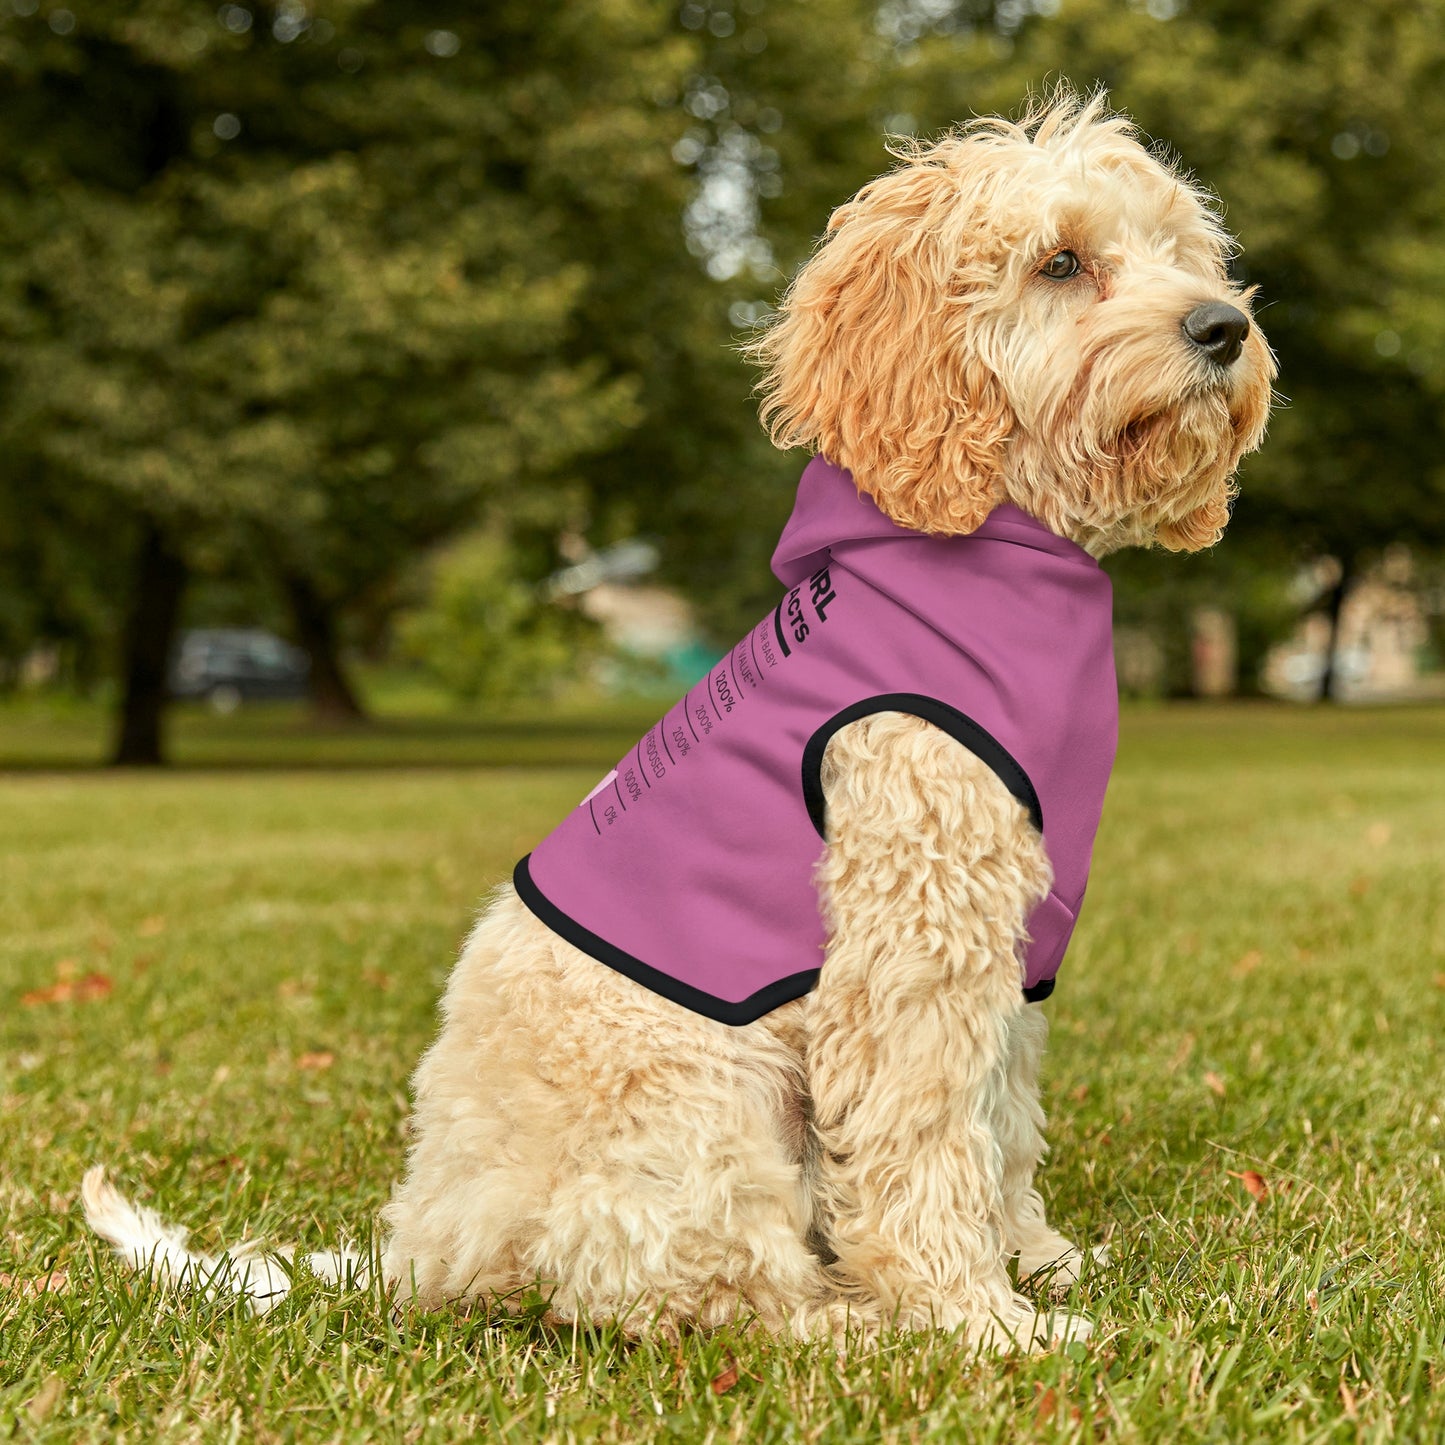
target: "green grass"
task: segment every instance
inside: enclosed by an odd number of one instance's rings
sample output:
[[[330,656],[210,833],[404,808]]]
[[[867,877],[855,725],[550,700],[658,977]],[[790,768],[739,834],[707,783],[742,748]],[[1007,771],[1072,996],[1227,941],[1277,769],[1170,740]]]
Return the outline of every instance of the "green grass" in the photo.
[[[1059,1226],[1085,1241],[1109,1237],[1114,1255],[1078,1291],[1100,1328],[1091,1345],[1040,1359],[978,1362],[949,1337],[899,1339],[861,1358],[729,1336],[688,1340],[680,1351],[455,1312],[395,1319],[371,1292],[332,1292],[307,1279],[271,1317],[155,1292],[97,1251],[79,1226],[75,1191],[87,1163],[109,1161],[133,1194],[194,1227],[202,1247],[252,1232],[318,1247],[367,1229],[403,1159],[407,1072],[432,1032],[434,999],[479,899],[627,742],[638,716],[458,725],[439,719],[336,740],[308,732],[290,715],[187,721],[177,750],[189,763],[271,763],[266,770],[198,768],[158,777],[41,770],[0,779],[0,1436],[44,1440],[795,1440],[1438,1441],[1445,1438],[1445,1088],[1445,711],[1298,711],[1242,707],[1129,713],[1084,918],[1050,1014],[1056,1028],[1045,1084],[1055,1151],[1044,1184]],[[0,756],[76,764],[82,715],[67,746],[36,747],[26,719],[0,719]],[[65,980],[88,998],[22,1003]],[[1271,1185],[1257,1202],[1234,1176],[1250,1169]],[[732,1355],[741,1375],[725,1394],[711,1388]]]

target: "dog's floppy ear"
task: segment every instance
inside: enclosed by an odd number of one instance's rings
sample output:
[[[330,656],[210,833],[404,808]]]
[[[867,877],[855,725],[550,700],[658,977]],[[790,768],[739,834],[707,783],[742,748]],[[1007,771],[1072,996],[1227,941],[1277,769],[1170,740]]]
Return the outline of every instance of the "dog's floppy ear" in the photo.
[[[747,349],[764,366],[762,415],[776,446],[811,446],[845,468],[891,518],[905,526],[930,533],[962,534],[976,529],[1003,498],[1001,456],[1014,422],[1000,385],[979,354],[969,293],[970,239],[961,204],[968,169],[957,164],[968,142],[954,139],[912,155],[903,166],[871,183],[832,216],[828,234],[794,279],[770,327]]]

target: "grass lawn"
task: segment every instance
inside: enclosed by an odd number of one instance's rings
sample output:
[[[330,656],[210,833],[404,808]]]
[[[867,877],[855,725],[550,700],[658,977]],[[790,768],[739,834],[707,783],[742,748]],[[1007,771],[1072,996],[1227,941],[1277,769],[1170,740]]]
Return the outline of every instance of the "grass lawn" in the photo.
[[[176,751],[195,767],[156,777],[36,768],[0,779],[0,1438],[48,1440],[796,1440],[1439,1441],[1445,1438],[1445,1087],[1445,710],[1303,711],[1243,707],[1129,712],[1084,917],[1050,1013],[1055,1033],[1045,1086],[1055,1152],[1043,1185],[1064,1232],[1113,1245],[1075,1301],[1099,1322],[1095,1341],[1049,1357],[975,1361],[952,1337],[904,1337],[840,1364],[831,1351],[725,1337],[690,1340],[680,1352],[454,1312],[395,1319],[371,1292],[333,1292],[308,1279],[264,1321],[229,1305],[165,1296],[128,1275],[84,1237],[75,1204],[85,1165],[106,1160],[134,1196],[191,1225],[202,1248],[251,1232],[316,1248],[367,1230],[403,1160],[407,1072],[432,1032],[434,1000],[479,898],[625,746],[642,714],[468,727],[440,721],[328,741],[280,721],[189,719]],[[68,765],[94,755],[93,722],[0,717],[0,758]]]

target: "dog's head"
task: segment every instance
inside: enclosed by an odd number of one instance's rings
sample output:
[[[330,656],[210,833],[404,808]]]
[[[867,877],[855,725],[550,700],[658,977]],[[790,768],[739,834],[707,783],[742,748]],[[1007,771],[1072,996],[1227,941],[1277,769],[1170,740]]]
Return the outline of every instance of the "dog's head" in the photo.
[[[931,145],[909,145],[898,167],[868,185],[833,215],[824,241],[792,282],[773,323],[750,349],[765,368],[763,416],[779,446],[811,445],[848,470],[886,513],[905,526],[932,533],[967,533],[1006,499],[1099,554],[1133,542],[1194,550],[1216,542],[1227,521],[1236,464],[1263,438],[1274,371],[1272,354],[1249,314],[1249,297],[1227,278],[1230,240],[1206,196],[1140,143],[1127,120],[1109,113],[1101,95],[1087,102],[1060,91],[1018,123],[981,119]]]

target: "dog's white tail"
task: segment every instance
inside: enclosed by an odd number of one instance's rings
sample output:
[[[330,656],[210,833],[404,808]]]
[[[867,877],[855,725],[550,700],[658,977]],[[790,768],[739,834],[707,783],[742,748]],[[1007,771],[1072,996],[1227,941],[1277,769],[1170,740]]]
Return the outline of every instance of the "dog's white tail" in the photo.
[[[148,1207],[133,1205],[107,1180],[105,1166],[97,1165],[85,1172],[81,1193],[86,1222],[133,1268],[185,1288],[199,1289],[208,1298],[226,1295],[244,1297],[254,1313],[265,1314],[285,1297],[291,1286],[292,1248],[264,1251],[257,1244],[243,1245],[214,1256],[193,1253],[187,1248],[188,1230],[168,1223]],[[354,1250],[344,1248],[305,1255],[310,1271],[330,1283],[364,1285],[369,1275],[369,1262]]]

